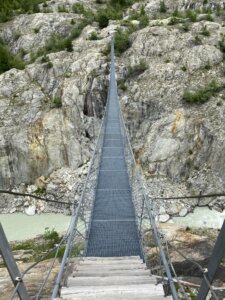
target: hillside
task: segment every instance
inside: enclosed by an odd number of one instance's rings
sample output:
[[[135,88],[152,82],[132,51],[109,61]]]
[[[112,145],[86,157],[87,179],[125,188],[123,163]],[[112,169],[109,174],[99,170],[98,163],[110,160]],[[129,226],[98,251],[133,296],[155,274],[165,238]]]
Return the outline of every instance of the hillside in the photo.
[[[0,188],[11,189],[22,192],[55,193],[69,201],[78,201],[83,181],[94,147],[105,105],[109,64],[108,55],[110,35],[116,29],[116,43],[118,84],[121,105],[136,157],[145,177],[149,195],[156,197],[170,197],[203,193],[222,192],[224,188],[225,164],[224,147],[225,79],[224,75],[225,31],[225,13],[223,1],[200,0],[196,1],[187,0],[143,1],[139,2],[118,0],[105,1],[101,0],[76,2],[72,0],[48,1],[33,0],[26,4],[23,0],[11,1],[3,0],[0,9],[0,73]],[[188,213],[197,205],[207,205],[221,211],[225,208],[224,198],[196,199],[185,201],[161,203],[159,214],[169,216]],[[33,203],[30,198],[15,198],[11,196],[5,196],[0,199],[2,212],[23,211]],[[37,212],[58,210],[41,203],[35,203]]]

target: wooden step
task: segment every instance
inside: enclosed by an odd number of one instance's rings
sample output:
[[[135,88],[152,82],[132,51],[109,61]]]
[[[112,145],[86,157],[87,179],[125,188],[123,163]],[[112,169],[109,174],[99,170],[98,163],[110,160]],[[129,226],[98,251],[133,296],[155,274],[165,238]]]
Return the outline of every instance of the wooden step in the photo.
[[[158,296],[163,295],[163,290],[161,285],[156,285],[148,283],[149,284],[142,284],[124,285],[120,285],[96,286],[75,286],[66,288],[62,288],[61,295],[63,296],[70,295],[79,296],[89,294],[100,294],[104,292],[111,293],[120,293],[118,294],[125,293],[133,293],[137,295],[138,294],[145,292],[151,292],[152,295]],[[76,299],[75,296],[74,299]]]
[[[133,292],[122,292],[122,293],[118,291],[119,292],[114,292],[110,293],[106,292],[98,293],[89,293],[80,295],[76,295],[75,297],[71,295],[63,296],[63,298],[58,299],[61,300],[59,299],[69,300],[118,300],[172,300],[172,297],[164,297],[164,295],[152,295],[151,291],[143,292],[139,292],[138,294]]]
[[[140,257],[138,256],[122,256],[118,257],[85,257],[84,256],[83,261],[96,261],[101,260],[99,261],[104,260],[116,261],[133,260],[140,260],[142,261]]]
[[[118,285],[127,285],[140,284],[155,283],[155,279],[150,277],[149,275],[141,276],[114,276],[110,276],[110,275],[106,277],[96,277],[98,276],[92,277],[70,277],[68,280],[68,286],[99,286]]]
[[[140,258],[138,259],[134,259],[128,260],[130,259],[122,260],[115,259],[115,260],[108,259],[90,260],[82,260],[80,264],[82,265],[86,265],[93,266],[91,265],[99,266],[97,265],[103,266],[101,265],[106,265],[123,264],[121,265],[128,264],[133,264],[131,265],[140,264],[144,264],[142,260]]]
[[[86,270],[85,271],[91,270],[95,271],[102,270],[106,271],[121,270],[135,270],[140,269],[145,270],[147,269],[146,265],[142,263],[143,264],[113,264],[95,265],[87,265],[81,264],[75,267],[76,270],[78,271],[82,270],[82,271]]]
[[[79,263],[81,264],[75,266],[73,273],[68,279],[68,287],[63,287],[61,293],[61,299],[68,300],[146,300],[166,300],[164,299],[172,300],[171,296],[165,299],[162,285],[156,285],[156,278],[152,276],[143,261],[138,257],[112,257],[106,258],[86,257]]]
[[[107,269],[107,271],[101,270],[93,270],[92,269],[85,271],[86,270],[82,270],[73,272],[73,277],[86,277],[84,276],[91,277],[106,277],[110,275],[111,276],[119,276],[123,275],[130,276],[139,276],[150,275],[150,271],[148,270],[139,269],[129,270],[110,270],[110,273]]]

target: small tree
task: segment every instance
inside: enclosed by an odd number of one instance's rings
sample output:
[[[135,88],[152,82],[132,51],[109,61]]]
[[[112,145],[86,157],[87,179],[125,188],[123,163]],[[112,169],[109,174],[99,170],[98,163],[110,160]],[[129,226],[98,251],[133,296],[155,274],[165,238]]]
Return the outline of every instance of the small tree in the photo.
[[[160,13],[166,13],[167,9],[167,8],[164,1],[160,1],[160,10],[159,8]]]

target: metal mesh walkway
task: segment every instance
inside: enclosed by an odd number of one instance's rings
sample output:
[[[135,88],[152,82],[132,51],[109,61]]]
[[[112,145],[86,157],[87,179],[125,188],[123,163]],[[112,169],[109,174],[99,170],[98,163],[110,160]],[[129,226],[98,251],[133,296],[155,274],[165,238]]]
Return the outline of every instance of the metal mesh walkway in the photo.
[[[120,110],[118,100],[115,74],[114,51],[112,46],[111,57],[111,68],[109,92],[108,102],[106,114],[106,120],[100,167],[94,204],[86,255],[91,256],[109,257],[112,256],[131,256],[141,255],[140,247],[136,223],[131,191],[124,152],[123,139],[120,120]]]

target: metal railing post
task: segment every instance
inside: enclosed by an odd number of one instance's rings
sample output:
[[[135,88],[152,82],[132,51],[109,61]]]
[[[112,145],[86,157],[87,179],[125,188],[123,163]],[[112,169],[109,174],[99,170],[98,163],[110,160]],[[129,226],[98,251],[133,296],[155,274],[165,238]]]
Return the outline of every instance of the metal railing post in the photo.
[[[17,287],[17,292],[21,300],[29,300],[29,297],[25,286],[22,279],[22,276],[18,268],[12,253],[8,242],[2,226],[0,222],[0,251],[7,268],[14,286]]]

